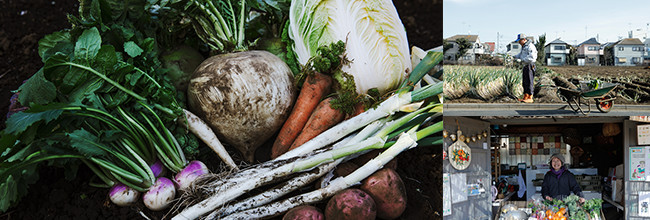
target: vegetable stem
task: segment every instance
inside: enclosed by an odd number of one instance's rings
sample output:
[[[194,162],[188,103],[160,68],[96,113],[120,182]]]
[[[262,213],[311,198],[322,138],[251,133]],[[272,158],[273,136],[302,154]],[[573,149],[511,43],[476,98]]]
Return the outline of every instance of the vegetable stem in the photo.
[[[49,68],[67,65],[78,68],[86,70],[90,72],[104,80],[119,89],[128,94],[132,96],[136,99],[142,101],[146,100],[145,98],[126,88],[109,78],[105,75],[87,66],[82,65],[70,62],[63,62],[65,63],[55,64],[48,67]]]

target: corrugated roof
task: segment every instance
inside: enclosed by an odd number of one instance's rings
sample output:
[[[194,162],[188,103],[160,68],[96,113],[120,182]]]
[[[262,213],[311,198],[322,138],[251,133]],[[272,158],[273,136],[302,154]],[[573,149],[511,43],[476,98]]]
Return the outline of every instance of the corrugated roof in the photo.
[[[591,38],[589,39],[584,42],[583,42],[580,44],[578,45],[589,44],[595,44],[600,45],[600,44],[595,38]]]
[[[447,38],[444,40],[450,41],[454,41],[461,38],[465,38],[466,39],[470,42],[476,42],[478,38],[478,35],[454,35],[454,36]]]
[[[617,41],[617,45],[643,45],[643,43],[637,38],[627,38],[622,40],[618,42]]]

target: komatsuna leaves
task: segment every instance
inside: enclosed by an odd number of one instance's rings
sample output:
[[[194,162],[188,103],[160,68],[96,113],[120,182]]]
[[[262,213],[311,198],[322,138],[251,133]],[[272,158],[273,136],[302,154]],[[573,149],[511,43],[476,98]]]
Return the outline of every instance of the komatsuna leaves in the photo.
[[[43,62],[45,62],[51,53],[46,53],[53,49],[56,51],[62,51],[62,48],[54,48],[60,44],[62,45],[66,43],[71,46],[71,36],[69,31],[64,30],[62,31],[54,32],[54,33],[47,35],[38,42],[39,48],[38,46],[38,51],[39,55],[42,59]]]
[[[107,72],[112,70],[117,63],[118,62],[118,58],[116,54],[115,48],[111,45],[102,45],[98,52],[97,57],[96,55],[94,66],[101,72]]]
[[[18,97],[18,101],[24,106],[30,106],[32,103],[40,105],[45,105],[52,101],[56,98],[56,89],[55,85],[44,77],[43,69],[41,69],[23,84],[19,88],[20,94]]]
[[[131,41],[129,41],[124,43],[124,51],[131,57],[136,57],[141,55],[144,50],[138,46],[135,42]]]
[[[6,174],[4,169],[0,169],[0,176],[8,175],[6,179],[0,179],[0,213],[4,213],[14,204],[20,200],[23,196],[27,194],[27,189],[29,185],[35,183],[38,178],[38,173],[35,168],[38,167],[34,164],[24,168],[21,172],[16,173]],[[1,164],[0,167],[4,167],[4,164]]]
[[[58,109],[52,109],[48,110],[39,112],[34,112],[28,111],[18,112],[14,114],[9,118],[7,119],[6,124],[5,133],[15,134],[20,133],[24,131],[32,125],[38,122],[43,121],[47,123],[59,117],[64,110]]]
[[[68,55],[60,52],[57,52],[46,60],[43,68],[43,72],[45,79],[57,85],[61,84],[63,79],[65,75],[69,73],[71,67],[67,65],[62,65],[70,61]]]
[[[97,137],[91,133],[83,129],[80,129],[66,135],[70,138],[70,143],[72,148],[73,148],[83,155],[87,157],[91,157],[100,156],[106,155],[106,152],[97,145],[101,145],[100,144]]]
[[[74,54],[75,60],[84,61],[89,63],[94,60],[99,51],[101,47],[102,40],[99,32],[97,28],[93,27],[84,31],[79,37],[75,45],[75,49]]]

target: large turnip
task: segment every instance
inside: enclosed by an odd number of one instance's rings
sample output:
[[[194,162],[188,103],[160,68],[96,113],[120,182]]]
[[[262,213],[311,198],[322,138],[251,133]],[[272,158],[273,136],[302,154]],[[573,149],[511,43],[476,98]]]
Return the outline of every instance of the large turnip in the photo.
[[[201,63],[192,76],[188,89],[188,102],[191,110],[206,121],[215,131],[220,139],[238,149],[247,161],[252,162],[255,150],[274,134],[282,125],[290,112],[296,94],[296,90],[293,84],[293,75],[286,63],[271,53],[264,51],[248,51],[214,56]]]

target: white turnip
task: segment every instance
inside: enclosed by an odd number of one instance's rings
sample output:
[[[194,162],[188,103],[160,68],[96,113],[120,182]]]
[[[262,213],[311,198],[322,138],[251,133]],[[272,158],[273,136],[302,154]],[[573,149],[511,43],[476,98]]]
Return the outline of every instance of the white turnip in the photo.
[[[204,163],[195,160],[190,162],[181,172],[177,173],[174,179],[175,183],[178,185],[178,189],[182,191],[186,190],[196,179],[205,174],[210,173],[207,167]]]
[[[167,178],[161,177],[156,180],[155,184],[151,187],[149,189],[143,196],[143,201],[146,207],[154,211],[159,211],[164,209],[169,206],[175,197],[176,192],[175,187],[173,182]]]
[[[121,183],[117,183],[110,189],[109,196],[110,200],[115,204],[119,206],[129,206],[133,204],[137,201],[138,198],[140,193],[137,191]]]
[[[255,150],[274,134],[282,125],[290,112],[296,93],[291,70],[281,59],[266,51],[248,51],[242,52],[218,55],[207,59],[197,67],[193,75],[188,88],[188,102],[191,110],[204,120],[213,128],[219,139],[231,145],[239,150],[247,161],[252,162]]]

